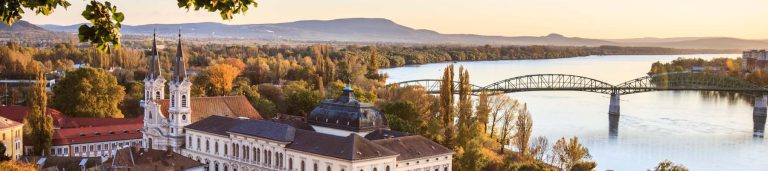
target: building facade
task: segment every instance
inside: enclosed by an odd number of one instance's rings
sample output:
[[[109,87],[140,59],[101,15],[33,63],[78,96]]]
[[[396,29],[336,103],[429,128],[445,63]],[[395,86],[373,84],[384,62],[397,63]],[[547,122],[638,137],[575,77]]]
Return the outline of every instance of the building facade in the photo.
[[[0,140],[5,147],[6,150],[4,154],[0,154],[0,155],[4,155],[9,157],[13,160],[17,160],[22,156],[23,152],[23,124],[9,119],[8,118],[0,117],[0,135],[2,136]]]
[[[759,70],[764,71],[768,70],[768,52],[765,50],[751,50],[749,51],[744,51],[742,57],[742,70],[747,71],[757,71]]]
[[[212,116],[185,127],[187,147],[182,150],[182,154],[207,165],[207,169],[213,171],[242,171],[263,170],[286,171],[442,171],[451,170],[453,151],[423,137],[389,130],[384,115],[368,104],[356,101],[351,88],[347,87],[340,98],[324,100],[309,116],[307,123],[311,126],[309,130],[271,120],[262,120]]]
[[[62,113],[54,109],[48,108],[45,114],[53,118],[53,127],[52,144],[49,155],[60,157],[108,157],[114,154],[118,148],[133,146],[141,146],[142,140],[142,134],[140,131],[143,126],[142,120],[142,116],[134,118],[89,118],[67,117]],[[31,109],[25,106],[0,106],[0,117],[4,117],[16,122],[22,122]],[[21,143],[23,149],[22,153],[28,155],[32,155],[32,144],[25,144]]]

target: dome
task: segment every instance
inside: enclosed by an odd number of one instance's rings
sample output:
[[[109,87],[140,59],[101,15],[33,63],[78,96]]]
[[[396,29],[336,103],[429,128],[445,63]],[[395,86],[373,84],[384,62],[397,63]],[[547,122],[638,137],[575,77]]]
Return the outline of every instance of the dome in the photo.
[[[325,127],[355,132],[361,132],[372,131],[378,129],[388,129],[387,121],[383,113],[374,108],[371,104],[360,102],[356,100],[352,89],[348,84],[340,97],[336,99],[326,99],[321,101],[320,105],[311,111],[307,120],[312,125]]]

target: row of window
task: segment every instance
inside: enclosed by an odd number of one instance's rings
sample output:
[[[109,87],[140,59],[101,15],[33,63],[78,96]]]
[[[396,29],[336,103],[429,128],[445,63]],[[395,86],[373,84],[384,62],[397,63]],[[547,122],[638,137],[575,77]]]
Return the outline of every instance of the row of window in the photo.
[[[107,151],[112,150],[116,150],[125,145],[132,146],[141,146],[143,141],[137,140],[128,142],[109,142],[98,144],[78,145],[74,145],[72,149],[74,153],[81,153]],[[69,155],[69,147],[54,147],[50,149],[52,155]]]
[[[13,134],[13,137],[19,138],[21,136],[20,129],[19,129],[15,131],[13,131],[14,136]],[[6,133],[4,133],[6,132],[2,133],[2,140],[5,141],[6,139]]]
[[[274,152],[270,150],[257,148],[258,147],[249,147],[245,145],[239,145],[232,143],[231,145],[232,153],[228,155],[229,151],[229,145],[223,145],[223,151],[222,156],[228,156],[245,161],[258,162],[267,165],[272,166],[273,164],[279,167],[283,167],[283,158],[284,154],[279,152]],[[201,148],[201,138],[197,136],[196,143],[193,144],[193,136],[188,136],[188,140],[187,144],[191,144],[187,148],[192,150],[194,146],[198,151],[202,151]],[[219,154],[219,144],[217,140],[213,146],[214,150],[214,154]],[[210,141],[205,139],[205,152],[210,152]]]

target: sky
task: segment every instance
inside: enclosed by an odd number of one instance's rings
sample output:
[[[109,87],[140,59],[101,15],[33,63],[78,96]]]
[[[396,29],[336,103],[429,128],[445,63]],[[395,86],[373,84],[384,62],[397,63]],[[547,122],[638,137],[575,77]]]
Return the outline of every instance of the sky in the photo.
[[[189,11],[177,7],[176,0],[113,0],[119,11],[125,12],[126,18],[123,24],[129,25],[163,23],[218,22],[226,24],[254,24],[288,22],[300,20],[325,20],[343,18],[385,18],[412,28],[433,30],[441,33],[494,35],[507,36],[542,36],[552,33],[562,34],[569,37],[577,37],[605,39],[655,37],[732,37],[750,39],[768,39],[768,0],[256,0],[259,7],[249,9],[245,15],[236,15],[234,20],[225,21],[220,18],[219,14],[202,11]],[[23,15],[23,19],[35,24],[52,24],[67,25],[87,22],[80,15],[88,0],[67,0],[73,5],[66,9],[58,9],[50,16],[36,16],[32,10]]]

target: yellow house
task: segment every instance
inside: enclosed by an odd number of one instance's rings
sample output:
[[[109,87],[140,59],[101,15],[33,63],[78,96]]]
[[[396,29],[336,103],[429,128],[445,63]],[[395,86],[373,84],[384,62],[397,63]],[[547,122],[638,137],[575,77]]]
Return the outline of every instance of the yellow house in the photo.
[[[6,150],[4,155],[11,157],[12,160],[15,160],[21,157],[23,153],[23,144],[22,140],[23,128],[23,124],[0,116],[0,141],[4,145]]]

